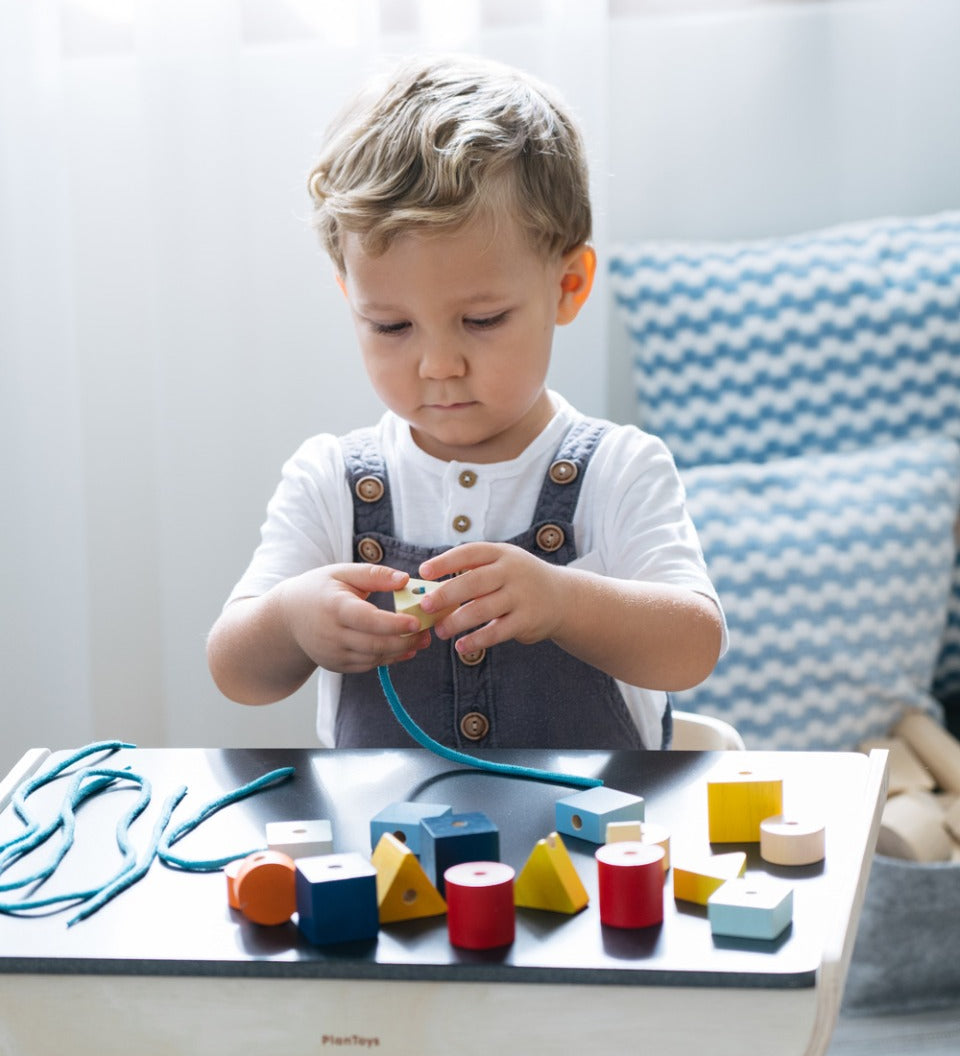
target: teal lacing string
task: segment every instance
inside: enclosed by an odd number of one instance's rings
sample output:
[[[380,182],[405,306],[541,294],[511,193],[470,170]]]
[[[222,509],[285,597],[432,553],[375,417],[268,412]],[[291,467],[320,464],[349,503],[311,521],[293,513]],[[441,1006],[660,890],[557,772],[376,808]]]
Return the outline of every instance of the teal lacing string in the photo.
[[[433,739],[418,726],[403,706],[392,683],[386,666],[379,666],[378,674],[380,682],[394,716],[407,733],[421,746],[450,761],[487,771],[513,777],[586,788],[602,786],[604,781],[598,779],[497,762],[478,758],[450,748]]]
[[[56,818],[44,825],[34,818],[28,806],[28,798],[40,788],[63,774],[79,761],[97,752],[136,747],[121,741],[107,741],[90,745],[75,752],[39,775],[25,782],[15,791],[11,806],[26,829],[22,834],[0,843],[0,876],[12,865],[43,845],[60,831],[60,842],[47,863],[30,874],[0,885],[0,893],[46,882],[51,877],[74,843],[77,808],[90,797],[125,780],[139,786],[140,793],[136,802],[116,824],[116,841],[122,856],[122,864],[115,874],[100,886],[54,895],[0,902],[0,913],[15,915],[68,903],[82,903],[82,908],[67,922],[69,927],[89,917],[117,895],[139,881],[158,856],[168,865],[188,871],[214,871],[234,860],[255,852],[247,850],[216,859],[189,860],[173,855],[170,847],[223,807],[287,780],[294,774],[294,767],[279,768],[209,802],[193,816],[167,832],[174,811],[188,791],[183,785],[168,797],[155,824],[147,847],[139,863],[130,839],[130,828],[150,803],[152,792],[150,781],[130,769],[88,768],[75,774],[68,787]]]
[[[162,837],[157,854],[165,864],[189,871],[216,871],[233,861],[264,849],[260,847],[215,859],[185,859],[172,854],[170,848],[212,815],[224,807],[263,790],[288,780],[295,772],[293,767],[283,767],[270,772],[233,791],[213,800],[200,809],[195,816],[181,823],[170,833]]]

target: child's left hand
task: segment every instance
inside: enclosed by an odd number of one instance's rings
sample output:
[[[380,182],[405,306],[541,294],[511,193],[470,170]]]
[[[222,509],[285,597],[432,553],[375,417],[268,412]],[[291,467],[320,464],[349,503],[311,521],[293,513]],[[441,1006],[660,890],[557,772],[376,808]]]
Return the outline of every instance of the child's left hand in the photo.
[[[421,607],[425,612],[437,612],[455,605],[454,611],[434,626],[434,631],[442,640],[462,635],[455,644],[459,653],[470,653],[512,639],[524,644],[531,644],[553,637],[560,623],[563,609],[562,586],[563,569],[548,563],[512,544],[479,542],[459,545],[423,563],[418,571],[422,578],[432,580],[454,575],[424,598]]]

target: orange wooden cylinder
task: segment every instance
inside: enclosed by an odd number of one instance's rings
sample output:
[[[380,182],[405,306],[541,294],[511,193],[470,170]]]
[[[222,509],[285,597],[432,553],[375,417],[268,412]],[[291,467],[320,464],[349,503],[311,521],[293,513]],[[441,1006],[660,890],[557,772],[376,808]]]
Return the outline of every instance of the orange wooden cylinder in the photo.
[[[234,887],[237,905],[246,918],[255,923],[265,925],[277,925],[288,922],[296,910],[295,878],[297,869],[293,860],[281,852],[263,851],[254,853],[246,858],[237,872]]]

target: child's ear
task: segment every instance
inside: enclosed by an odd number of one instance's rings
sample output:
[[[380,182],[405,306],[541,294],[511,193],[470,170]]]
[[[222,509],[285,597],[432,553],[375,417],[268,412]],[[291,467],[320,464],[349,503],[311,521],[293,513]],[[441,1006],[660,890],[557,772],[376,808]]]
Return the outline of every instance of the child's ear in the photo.
[[[573,321],[588,298],[594,281],[597,260],[595,251],[590,245],[582,244],[563,256],[561,267],[560,291],[556,320],[557,325],[564,325]]]

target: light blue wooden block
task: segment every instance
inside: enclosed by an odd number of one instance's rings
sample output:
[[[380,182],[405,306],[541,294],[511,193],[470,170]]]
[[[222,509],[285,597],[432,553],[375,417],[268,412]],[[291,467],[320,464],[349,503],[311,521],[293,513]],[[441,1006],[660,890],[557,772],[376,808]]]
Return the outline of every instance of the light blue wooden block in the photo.
[[[556,802],[556,831],[598,844],[605,844],[607,823],[618,821],[644,821],[644,798],[603,786],[599,786],[579,792]]]
[[[370,822],[371,849],[376,847],[383,834],[389,833],[404,843],[418,857],[421,851],[421,834],[420,823],[423,819],[452,814],[452,806],[444,804],[417,802],[395,802],[381,810]]]
[[[296,861],[295,885],[299,930],[315,946],[375,938],[379,929],[379,915],[376,886],[376,868],[359,853],[345,853],[302,858]]]
[[[793,889],[788,883],[768,877],[744,877],[727,881],[710,896],[707,903],[708,916],[712,933],[719,936],[771,940],[777,938],[792,921]]]

